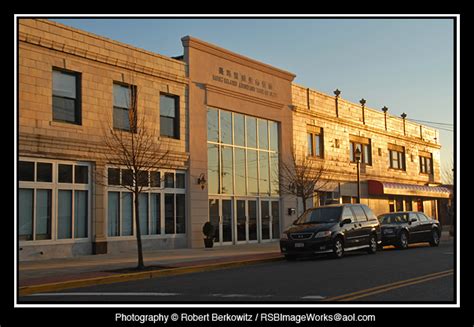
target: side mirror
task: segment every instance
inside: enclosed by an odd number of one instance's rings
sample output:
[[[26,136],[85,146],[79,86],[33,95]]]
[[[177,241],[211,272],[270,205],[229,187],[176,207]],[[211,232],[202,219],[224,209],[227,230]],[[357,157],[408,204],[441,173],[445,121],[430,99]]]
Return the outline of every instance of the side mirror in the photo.
[[[413,218],[409,219],[408,223],[411,225],[412,223],[417,221],[417,219],[416,218]]]
[[[296,223],[298,220],[299,219],[295,219],[292,224],[295,225],[296,225]]]
[[[349,218],[347,218],[343,219],[340,223],[340,225],[341,227],[346,224],[349,224],[353,221]]]

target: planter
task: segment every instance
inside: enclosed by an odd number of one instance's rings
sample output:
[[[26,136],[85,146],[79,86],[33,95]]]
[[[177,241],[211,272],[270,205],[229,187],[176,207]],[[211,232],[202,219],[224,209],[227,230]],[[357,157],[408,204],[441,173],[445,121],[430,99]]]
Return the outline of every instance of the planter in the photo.
[[[205,248],[212,248],[213,246],[213,239],[204,239]]]

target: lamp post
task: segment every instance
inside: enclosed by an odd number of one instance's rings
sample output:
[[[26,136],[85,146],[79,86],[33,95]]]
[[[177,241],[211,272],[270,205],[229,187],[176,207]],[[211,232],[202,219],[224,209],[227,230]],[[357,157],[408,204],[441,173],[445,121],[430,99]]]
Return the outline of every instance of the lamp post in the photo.
[[[357,165],[357,203],[360,203],[360,168],[361,152],[359,148],[360,147],[356,147],[355,153],[355,157]]]

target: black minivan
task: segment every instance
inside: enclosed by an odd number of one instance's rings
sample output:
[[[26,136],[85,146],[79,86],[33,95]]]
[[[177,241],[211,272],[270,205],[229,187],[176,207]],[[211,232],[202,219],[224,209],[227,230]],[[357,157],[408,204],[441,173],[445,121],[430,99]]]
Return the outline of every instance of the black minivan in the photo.
[[[280,248],[282,252],[287,260],[294,260],[297,256],[324,253],[329,253],[338,259],[343,256],[345,251],[349,251],[362,249],[366,249],[368,253],[376,253],[378,247],[381,243],[381,237],[379,221],[370,208],[362,204],[338,204],[312,208],[307,210],[289,227],[282,233],[280,241]]]

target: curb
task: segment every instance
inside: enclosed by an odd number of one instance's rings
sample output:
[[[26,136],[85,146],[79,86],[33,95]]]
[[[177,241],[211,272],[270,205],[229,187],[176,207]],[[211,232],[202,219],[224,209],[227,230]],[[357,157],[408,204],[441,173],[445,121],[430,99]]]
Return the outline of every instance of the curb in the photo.
[[[19,287],[19,291],[18,296],[24,296],[36,293],[57,291],[72,288],[84,287],[88,286],[109,284],[122,282],[170,276],[174,276],[192,273],[212,271],[216,270],[243,266],[261,263],[272,262],[283,260],[283,256],[279,257],[239,261],[235,261],[220,263],[167,269],[142,272],[121,274],[112,276],[97,277],[59,282]]]

